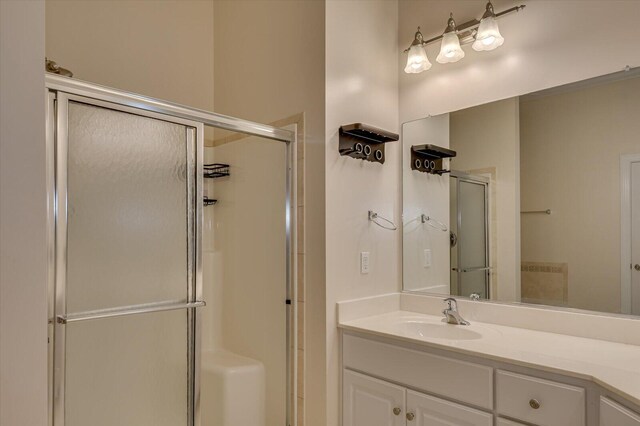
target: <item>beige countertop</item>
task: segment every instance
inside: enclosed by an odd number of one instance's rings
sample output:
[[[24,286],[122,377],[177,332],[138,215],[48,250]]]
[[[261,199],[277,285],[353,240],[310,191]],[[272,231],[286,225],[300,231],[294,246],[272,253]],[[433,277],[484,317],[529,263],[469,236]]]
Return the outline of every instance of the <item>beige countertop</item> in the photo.
[[[592,381],[636,405],[640,405],[640,346],[534,330],[474,321],[468,326],[449,325],[442,322],[442,317],[419,313],[397,310],[395,311],[353,319],[339,321],[339,327],[343,329],[416,343],[432,347],[533,368]]]

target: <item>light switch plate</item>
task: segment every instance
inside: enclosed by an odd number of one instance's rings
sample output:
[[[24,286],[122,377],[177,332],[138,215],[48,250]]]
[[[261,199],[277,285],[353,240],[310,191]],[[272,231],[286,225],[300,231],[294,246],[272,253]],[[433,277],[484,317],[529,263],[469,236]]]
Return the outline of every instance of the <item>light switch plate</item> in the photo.
[[[370,269],[370,253],[368,252],[361,252],[360,254],[360,258],[361,274],[368,274]]]
[[[432,263],[431,250],[429,249],[424,249],[423,252],[423,264],[424,268],[430,268]]]

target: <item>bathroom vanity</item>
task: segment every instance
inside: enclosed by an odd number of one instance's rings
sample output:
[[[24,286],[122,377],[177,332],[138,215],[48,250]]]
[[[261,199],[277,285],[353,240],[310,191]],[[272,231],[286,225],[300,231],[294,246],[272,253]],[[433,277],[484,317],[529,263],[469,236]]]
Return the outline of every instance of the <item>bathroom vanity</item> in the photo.
[[[446,324],[436,315],[397,309],[388,301],[382,309],[378,300],[374,300],[372,312],[362,303],[351,306],[339,306],[339,322],[342,333],[342,376],[343,426],[457,425],[498,426],[531,425],[574,426],[640,426],[640,346],[474,321],[468,326]]]

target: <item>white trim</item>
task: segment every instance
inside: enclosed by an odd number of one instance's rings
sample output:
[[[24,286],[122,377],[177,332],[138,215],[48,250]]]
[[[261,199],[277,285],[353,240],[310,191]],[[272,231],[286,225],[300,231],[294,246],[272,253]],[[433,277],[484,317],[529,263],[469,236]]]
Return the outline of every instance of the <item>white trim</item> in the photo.
[[[621,202],[621,262],[620,266],[621,292],[621,312],[625,314],[631,314],[631,261],[631,234],[632,230],[631,223],[631,163],[640,162],[640,154],[624,154],[620,156],[620,180]]]

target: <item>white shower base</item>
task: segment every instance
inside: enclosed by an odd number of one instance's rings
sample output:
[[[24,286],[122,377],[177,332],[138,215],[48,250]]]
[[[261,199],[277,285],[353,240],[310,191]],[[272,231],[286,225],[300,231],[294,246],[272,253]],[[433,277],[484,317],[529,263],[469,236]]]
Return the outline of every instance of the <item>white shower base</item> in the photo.
[[[201,426],[265,426],[265,369],[263,364],[259,361],[224,350],[202,352],[201,363]]]

